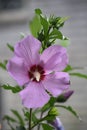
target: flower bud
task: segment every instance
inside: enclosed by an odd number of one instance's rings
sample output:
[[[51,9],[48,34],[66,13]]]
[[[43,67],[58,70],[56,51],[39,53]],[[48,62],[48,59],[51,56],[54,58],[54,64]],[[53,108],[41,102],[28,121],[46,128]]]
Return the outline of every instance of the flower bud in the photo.
[[[74,92],[73,90],[69,90],[69,91],[62,93],[59,97],[58,95],[57,102],[58,102],[62,103],[67,101]]]
[[[53,109],[52,107],[48,113],[48,115],[53,116],[58,116],[59,115],[58,110],[56,107],[53,107]]]
[[[64,130],[64,128],[62,124],[62,123],[58,117],[57,117],[52,121],[48,123],[51,124],[55,129],[56,130]]]

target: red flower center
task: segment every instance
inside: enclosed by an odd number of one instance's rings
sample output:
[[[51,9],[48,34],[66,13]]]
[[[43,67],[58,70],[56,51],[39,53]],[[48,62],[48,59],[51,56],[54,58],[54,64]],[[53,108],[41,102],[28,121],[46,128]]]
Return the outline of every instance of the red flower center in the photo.
[[[45,72],[42,66],[38,65],[35,65],[31,66],[29,71],[28,72],[29,77],[31,80],[32,81],[41,82],[39,81],[43,80],[45,76]]]

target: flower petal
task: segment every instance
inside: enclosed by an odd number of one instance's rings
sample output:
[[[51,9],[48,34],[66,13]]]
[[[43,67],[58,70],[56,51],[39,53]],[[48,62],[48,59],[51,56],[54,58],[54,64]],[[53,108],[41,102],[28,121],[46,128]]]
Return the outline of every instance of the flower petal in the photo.
[[[42,54],[41,57],[42,62],[43,60],[45,70],[60,71],[64,69],[68,63],[68,58],[66,48],[63,47],[59,45],[53,45],[48,48],[46,49],[45,50]]]
[[[61,93],[69,88],[70,82],[68,73],[62,72],[56,72],[55,74],[51,74],[47,75],[45,79],[43,80],[43,84],[46,90],[52,94],[52,95],[56,97],[57,96],[61,94]]]
[[[19,57],[24,58],[26,64],[31,66],[33,64],[38,64],[39,60],[39,52],[41,45],[40,41],[35,38],[32,36],[28,36],[16,44],[15,49],[15,54]]]
[[[29,82],[29,80],[27,68],[24,64],[23,59],[19,58],[15,56],[15,57],[12,58],[7,64],[7,69],[10,75],[17,81],[20,86],[24,85],[25,83]]]
[[[50,98],[50,96],[46,93],[44,88],[42,84],[41,83],[31,82],[30,82],[26,88],[20,92],[20,97],[21,95],[23,105],[28,108],[36,108],[41,107],[45,104],[47,103]]]
[[[61,120],[57,117],[52,121],[47,122],[52,125],[55,129],[56,130],[64,130],[64,127],[61,121]]]

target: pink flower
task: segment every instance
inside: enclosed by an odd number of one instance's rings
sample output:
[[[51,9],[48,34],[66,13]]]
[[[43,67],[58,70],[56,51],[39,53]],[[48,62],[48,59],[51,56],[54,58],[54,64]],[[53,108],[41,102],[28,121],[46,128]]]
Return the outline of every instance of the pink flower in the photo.
[[[41,48],[41,44],[39,40],[38,40],[32,36],[28,36],[21,41],[17,43],[14,49],[14,57],[9,61],[7,65],[7,69],[11,76],[17,81],[20,86],[24,86],[24,88],[20,93],[23,105],[28,108],[34,108],[41,107],[49,101],[50,97],[51,96],[47,93],[49,92],[55,97],[61,94],[63,91],[68,89],[69,87],[70,82],[69,81],[69,77],[68,73],[64,72],[61,72],[66,66],[68,62],[67,53],[65,48],[61,46],[57,45],[53,45],[48,48],[44,50],[42,54],[39,54],[40,48]]]

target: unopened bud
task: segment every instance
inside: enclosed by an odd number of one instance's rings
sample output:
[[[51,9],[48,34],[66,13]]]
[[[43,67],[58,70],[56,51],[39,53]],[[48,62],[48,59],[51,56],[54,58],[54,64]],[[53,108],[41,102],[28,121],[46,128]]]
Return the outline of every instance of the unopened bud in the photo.
[[[48,123],[52,125],[55,129],[56,130],[64,130],[63,124],[62,123],[58,117],[56,117],[53,121],[49,122]]]
[[[69,91],[62,93],[59,97],[58,95],[57,102],[63,103],[61,102],[66,102],[71,96],[74,92],[73,90],[69,90]]]

